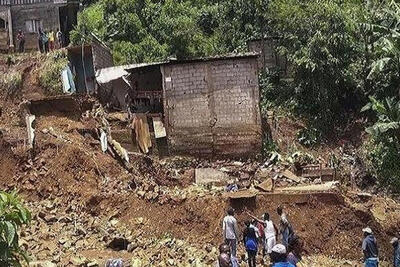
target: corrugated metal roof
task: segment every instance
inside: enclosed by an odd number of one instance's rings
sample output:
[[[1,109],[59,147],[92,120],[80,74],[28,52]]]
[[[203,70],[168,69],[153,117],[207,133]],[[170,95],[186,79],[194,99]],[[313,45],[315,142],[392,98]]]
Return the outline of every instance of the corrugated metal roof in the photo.
[[[232,59],[253,57],[257,57],[260,53],[251,52],[247,52],[247,53],[220,55],[212,57],[197,58],[191,59],[179,60],[175,60],[171,59],[167,61],[161,62],[141,63],[125,65],[110,67],[98,70],[96,73],[96,79],[98,83],[103,84],[107,83],[111,81],[116,80],[123,77],[127,75],[131,72],[135,70],[148,67],[165,65],[174,64],[181,64],[188,63],[201,62],[221,60]]]

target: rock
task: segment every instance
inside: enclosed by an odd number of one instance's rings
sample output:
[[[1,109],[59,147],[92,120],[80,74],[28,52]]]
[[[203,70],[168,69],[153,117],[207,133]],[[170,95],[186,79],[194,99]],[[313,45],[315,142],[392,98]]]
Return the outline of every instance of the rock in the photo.
[[[57,265],[49,261],[34,261],[36,262],[31,262],[29,263],[29,267],[56,267]]]
[[[261,168],[257,170],[255,174],[255,179],[258,180],[264,180],[268,178],[269,178],[270,174],[270,170],[266,168]]]
[[[274,182],[272,178],[269,178],[263,182],[262,183],[255,186],[256,188],[266,192],[272,192],[274,189]]]
[[[245,180],[250,178],[250,174],[246,172],[241,172],[240,175],[240,180]]]
[[[289,170],[284,170],[286,171],[282,172],[282,176],[283,176],[289,179],[294,182],[299,183],[301,182],[301,178],[299,177]]]
[[[233,166],[237,166],[240,167],[244,166],[244,163],[237,161],[236,161],[232,163]]]
[[[136,258],[132,259],[131,264],[132,267],[142,267],[143,265],[142,261],[139,259],[134,259]]]
[[[112,219],[110,222],[110,223],[114,228],[119,222],[119,220],[115,219]]]
[[[145,196],[146,192],[144,191],[138,191],[137,194],[138,196],[143,198]]]
[[[87,267],[96,267],[100,265],[96,262],[98,261],[92,261],[86,264]]]
[[[321,178],[316,179],[314,180],[314,184],[322,184],[322,182]]]

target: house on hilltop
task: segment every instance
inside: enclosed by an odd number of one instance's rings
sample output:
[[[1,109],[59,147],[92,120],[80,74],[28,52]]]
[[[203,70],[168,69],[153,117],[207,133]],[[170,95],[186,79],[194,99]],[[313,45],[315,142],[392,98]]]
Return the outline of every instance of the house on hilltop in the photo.
[[[37,49],[37,35],[39,28],[41,28],[46,31],[60,29],[65,34],[67,43],[69,40],[69,33],[73,28],[77,21],[77,14],[79,7],[79,0],[0,0],[0,50],[7,50],[16,46],[16,36],[21,29],[25,34],[26,40],[25,48],[29,50]]]

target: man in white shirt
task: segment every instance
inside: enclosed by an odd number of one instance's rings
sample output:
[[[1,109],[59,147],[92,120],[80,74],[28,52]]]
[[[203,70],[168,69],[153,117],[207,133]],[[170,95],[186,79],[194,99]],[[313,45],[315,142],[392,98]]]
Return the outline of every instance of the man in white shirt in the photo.
[[[230,248],[231,252],[232,257],[236,257],[237,245],[237,241],[239,237],[239,232],[238,228],[237,221],[234,216],[234,210],[233,208],[229,208],[226,215],[223,220],[223,236],[225,240],[226,244],[228,244]]]

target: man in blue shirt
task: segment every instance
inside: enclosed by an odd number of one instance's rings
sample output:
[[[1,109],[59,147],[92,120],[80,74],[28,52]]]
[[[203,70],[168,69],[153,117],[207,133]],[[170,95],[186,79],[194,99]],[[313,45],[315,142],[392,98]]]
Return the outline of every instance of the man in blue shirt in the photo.
[[[396,267],[400,267],[400,250],[399,239],[395,237],[391,241],[391,243],[394,249],[393,258],[393,266]]]
[[[287,261],[287,251],[285,246],[281,244],[276,244],[272,249],[271,255],[272,267],[294,267],[294,265],[293,265]]]
[[[367,227],[363,229],[364,237],[364,239],[362,244],[362,248],[364,255],[364,257],[365,267],[378,267],[378,261],[379,263],[378,256],[378,248],[376,239],[373,234],[371,228]]]

